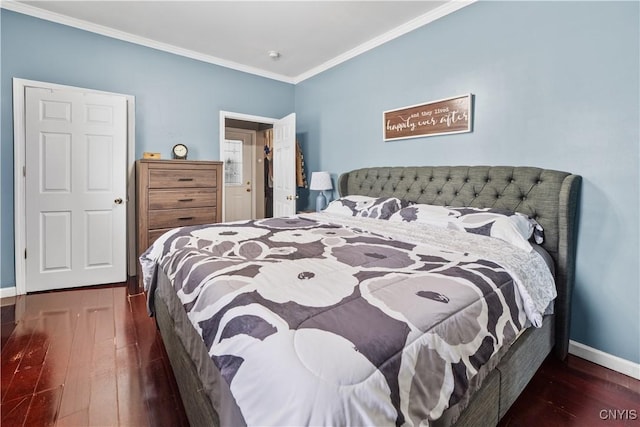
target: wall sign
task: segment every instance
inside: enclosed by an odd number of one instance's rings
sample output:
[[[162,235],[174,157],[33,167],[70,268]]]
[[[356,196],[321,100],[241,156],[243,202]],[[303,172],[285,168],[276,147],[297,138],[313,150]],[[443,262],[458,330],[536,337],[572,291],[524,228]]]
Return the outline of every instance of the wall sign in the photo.
[[[465,95],[402,108],[394,110],[388,110],[383,113],[383,136],[385,141],[426,136],[471,132],[472,128],[472,94]]]

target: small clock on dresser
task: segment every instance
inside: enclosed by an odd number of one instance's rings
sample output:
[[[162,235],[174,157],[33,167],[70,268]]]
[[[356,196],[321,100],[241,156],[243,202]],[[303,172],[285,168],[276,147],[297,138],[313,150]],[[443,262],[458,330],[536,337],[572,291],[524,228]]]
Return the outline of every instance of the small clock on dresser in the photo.
[[[187,159],[188,149],[186,145],[180,143],[173,146],[172,151],[172,155],[174,159],[186,160]]]

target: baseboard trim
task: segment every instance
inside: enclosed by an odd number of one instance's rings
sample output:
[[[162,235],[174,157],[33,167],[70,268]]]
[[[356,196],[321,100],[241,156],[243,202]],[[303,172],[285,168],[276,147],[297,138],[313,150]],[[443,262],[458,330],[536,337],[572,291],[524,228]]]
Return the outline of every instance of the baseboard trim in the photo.
[[[569,343],[569,353],[576,356],[631,377],[640,380],[640,364],[609,354],[583,344],[570,340]]]
[[[0,288],[0,298],[6,298],[15,297],[16,295],[16,287],[14,286],[12,287],[8,287]]]

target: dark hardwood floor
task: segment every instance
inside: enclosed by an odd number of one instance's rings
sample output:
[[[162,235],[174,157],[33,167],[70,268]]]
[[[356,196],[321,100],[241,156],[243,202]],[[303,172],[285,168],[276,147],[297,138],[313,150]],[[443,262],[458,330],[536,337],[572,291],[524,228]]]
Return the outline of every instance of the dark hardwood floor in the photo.
[[[1,422],[2,426],[159,426],[188,426],[175,381],[159,334],[152,319],[147,316],[144,295],[127,296],[126,284],[119,286],[33,294],[16,298],[15,305],[2,307]]]
[[[34,294],[4,301],[0,311],[2,317],[1,413],[1,426],[187,426],[188,422],[162,342],[153,320],[147,316],[144,295],[127,296],[127,283],[117,285]],[[640,381],[631,378],[570,355],[565,363],[551,357],[546,360],[540,370],[501,422],[499,426],[640,426]]]
[[[500,422],[498,427],[581,426],[640,426],[640,381],[569,354],[567,360],[562,362],[552,356],[548,357],[525,389]]]

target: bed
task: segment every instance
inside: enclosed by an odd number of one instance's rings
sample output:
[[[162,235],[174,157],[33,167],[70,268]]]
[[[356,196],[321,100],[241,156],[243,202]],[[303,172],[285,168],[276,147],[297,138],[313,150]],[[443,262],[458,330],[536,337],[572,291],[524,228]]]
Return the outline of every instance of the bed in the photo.
[[[400,201],[388,218],[397,222],[368,218],[338,218],[336,214],[307,214],[248,223],[182,228],[164,235],[142,257],[150,313],[156,318],[191,426],[230,425],[427,424],[437,426],[496,425],[552,350],[562,360],[568,351],[570,311],[575,262],[577,208],[581,178],[570,173],[529,167],[478,166],[434,167],[376,167],[356,170],[340,175],[337,188],[343,200],[356,200],[359,196]],[[460,208],[502,210],[524,214],[544,230],[543,251],[506,250],[502,239],[487,239],[482,236],[426,226],[430,240],[454,243],[453,249],[420,242],[413,226],[392,213],[404,212],[414,204]],[[535,318],[527,294],[538,292],[522,288],[523,269],[541,271],[540,262],[547,253],[555,281],[554,302]],[[285,271],[295,266],[300,283],[312,284],[324,276],[326,289],[315,295],[291,286],[273,292],[274,271]],[[482,332],[461,332],[449,325],[470,324],[465,318],[438,314],[443,303],[475,308],[472,325],[481,324]],[[420,288],[421,274],[434,274],[459,290],[460,302],[446,291]],[[487,242],[493,258],[476,257],[476,251]],[[406,303],[402,291],[412,286],[419,298]],[[491,298],[471,303],[463,298],[474,292]],[[441,378],[436,386],[429,386],[419,375]],[[306,388],[307,375],[321,384]],[[278,383],[288,384],[292,390],[280,391]],[[467,351],[462,358],[450,349]],[[519,265],[509,257],[525,257]],[[288,347],[274,347],[279,339]],[[343,285],[354,276],[356,284]],[[335,402],[330,396],[345,394]],[[453,277],[453,269],[465,277]],[[412,350],[393,345],[396,341]],[[255,414],[249,414],[247,408],[256,408]]]

